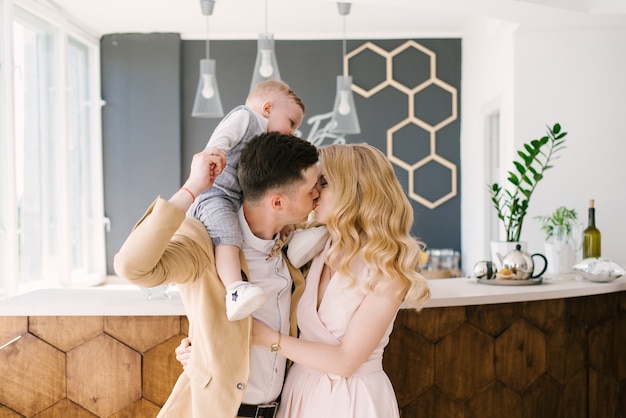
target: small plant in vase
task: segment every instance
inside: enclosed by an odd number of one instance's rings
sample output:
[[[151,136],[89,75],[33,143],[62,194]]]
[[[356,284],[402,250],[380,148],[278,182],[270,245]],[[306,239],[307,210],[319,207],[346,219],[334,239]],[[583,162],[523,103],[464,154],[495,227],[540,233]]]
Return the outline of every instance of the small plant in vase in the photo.
[[[541,223],[541,230],[545,232],[546,236],[546,241],[562,238],[558,235],[562,232],[564,233],[566,238],[570,236],[574,230],[577,224],[577,212],[573,209],[569,209],[563,206],[558,208],[549,216],[538,216],[534,217]]]
[[[506,240],[504,248],[514,248],[513,243],[519,243],[523,224],[529,205],[530,199],[538,184],[544,177],[545,171],[553,167],[551,164],[552,160],[557,159],[560,151],[565,148],[565,137],[568,132],[562,132],[560,124],[556,123],[552,127],[548,127],[547,135],[523,144],[523,150],[518,150],[519,160],[513,161],[515,169],[508,172],[508,181],[510,188],[508,189],[496,182],[488,186],[492,203],[496,210],[497,217],[502,221],[506,235]],[[501,254],[503,249],[499,242],[492,242],[492,256],[499,258],[506,254]]]
[[[582,224],[578,222],[576,210],[563,207],[557,208],[550,216],[539,216],[535,217],[541,224],[541,230],[545,233],[546,239],[545,245],[546,257],[548,261],[548,269],[546,277],[551,278],[557,278],[569,272],[576,261],[577,255],[582,243]]]

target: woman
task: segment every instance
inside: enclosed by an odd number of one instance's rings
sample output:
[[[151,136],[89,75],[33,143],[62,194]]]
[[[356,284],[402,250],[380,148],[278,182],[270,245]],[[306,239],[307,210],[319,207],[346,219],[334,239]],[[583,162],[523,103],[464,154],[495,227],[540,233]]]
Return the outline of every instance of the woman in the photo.
[[[422,244],[409,236],[414,214],[412,208],[402,189],[388,160],[378,149],[365,144],[328,145],[319,149],[322,172],[319,206],[314,210],[315,221],[327,225],[330,236],[322,253],[315,257],[307,277],[305,290],[297,309],[300,337],[295,338],[279,334],[256,320],[253,327],[253,344],[265,346],[292,360],[295,364],[290,368],[284,387],[278,416],[290,418],[328,417],[349,418],[391,418],[399,416],[397,401],[391,383],[382,368],[382,356],[400,306],[404,300],[417,301],[420,309],[430,297],[427,282],[418,272]]]

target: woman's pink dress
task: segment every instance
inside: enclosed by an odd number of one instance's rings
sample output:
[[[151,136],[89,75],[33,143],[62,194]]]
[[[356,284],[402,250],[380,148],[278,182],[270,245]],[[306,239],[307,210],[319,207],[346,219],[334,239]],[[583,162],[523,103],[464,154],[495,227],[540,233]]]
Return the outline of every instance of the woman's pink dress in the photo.
[[[349,378],[312,369],[295,364],[289,370],[284,387],[278,417],[289,418],[387,418],[399,417],[397,401],[390,381],[382,368],[383,351],[388,342],[393,326],[392,322],[379,343],[366,362]],[[348,279],[335,273],[328,285],[318,310],[316,307],[319,282],[323,265],[323,256],[328,246],[323,253],[315,258],[306,279],[306,287],[297,309],[300,339],[338,345],[343,337],[351,318],[366,296],[362,283],[366,276],[366,268],[360,259],[353,261],[352,267],[358,282],[350,288]]]

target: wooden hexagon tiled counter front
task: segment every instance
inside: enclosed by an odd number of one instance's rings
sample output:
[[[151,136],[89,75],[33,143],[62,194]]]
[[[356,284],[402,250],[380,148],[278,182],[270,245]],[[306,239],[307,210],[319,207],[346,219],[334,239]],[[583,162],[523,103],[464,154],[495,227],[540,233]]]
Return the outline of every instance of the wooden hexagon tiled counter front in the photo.
[[[484,418],[626,418],[626,291],[594,296],[475,306],[428,308],[419,313],[404,308],[398,315],[383,364],[396,391],[403,418],[433,417]],[[434,347],[434,360],[431,352],[424,347]],[[449,321],[453,317],[464,321]],[[447,322],[454,325],[442,327]]]
[[[393,384],[403,418],[626,418],[626,282],[596,285],[583,282],[556,283],[524,289],[483,285],[463,279],[438,279],[431,282],[432,299],[420,313],[404,305],[398,314],[382,363]],[[0,418],[95,418],[154,418],[166,400],[182,370],[173,350],[187,334],[189,325],[178,294],[169,300],[144,301],[139,291],[68,291],[68,301],[60,294],[35,294],[0,302]]]
[[[163,404],[182,368],[174,359],[174,349],[185,335],[180,330],[187,330],[187,318],[179,316],[102,317],[98,316],[55,317],[49,316],[34,317],[6,316],[0,318],[0,346],[12,341],[0,350],[0,417],[75,418],[111,417],[116,418],[154,418]]]

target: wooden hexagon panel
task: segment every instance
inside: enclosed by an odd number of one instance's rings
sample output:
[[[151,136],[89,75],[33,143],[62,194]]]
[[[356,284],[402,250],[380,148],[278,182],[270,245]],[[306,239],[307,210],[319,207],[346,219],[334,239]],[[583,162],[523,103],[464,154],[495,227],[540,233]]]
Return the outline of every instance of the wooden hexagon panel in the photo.
[[[423,239],[430,248],[460,248],[460,234],[451,231],[460,230],[460,189],[458,185],[460,174],[460,133],[461,45],[458,39],[422,39],[418,40],[380,40],[364,42],[350,41],[351,48],[344,58],[344,63],[353,79],[352,88],[361,126],[361,134],[347,136],[346,142],[367,142],[383,150],[393,164],[398,178],[412,201],[416,217],[413,233]]]
[[[65,354],[56,348],[44,342],[31,334],[25,333],[17,340],[0,350],[0,374],[2,381],[0,388],[0,403],[20,414],[27,416],[35,415],[64,398],[66,389],[65,374]]]
[[[75,348],[67,354],[67,398],[99,416],[108,416],[125,406],[141,398],[141,358],[140,354],[106,334],[102,334],[97,337]],[[115,363],[118,367],[109,367]]]
[[[167,316],[155,316],[136,317],[132,323],[128,322],[126,317],[121,317],[113,316],[105,318],[105,332],[140,352],[144,352],[154,347],[180,332],[181,323],[179,317]]]
[[[444,308],[427,308],[419,313],[409,309],[399,312],[382,364],[394,386],[403,418],[426,417],[589,418],[626,416],[626,361],[622,351],[626,343],[626,292],[611,294],[545,301]],[[153,347],[142,353],[104,332],[89,338],[92,328],[90,318],[76,318],[68,323],[63,319],[27,318],[41,336],[62,345],[85,339],[66,353],[24,329],[24,317],[0,317],[0,334],[10,339],[0,350],[0,417],[151,418],[155,416],[172,389],[181,370],[173,351],[185,333],[170,335],[177,322],[183,331],[189,326],[185,317],[155,318],[153,324],[172,324],[158,336],[143,334],[147,342],[135,341],[133,345]],[[68,325],[85,326],[85,334],[74,330],[70,339],[49,336],[65,332]],[[124,317],[130,330],[148,324],[144,317]]]
[[[96,336],[103,332],[103,317],[99,316],[87,317],[31,317],[29,325],[30,332],[52,345],[66,352]],[[64,332],[57,332],[62,329]]]

